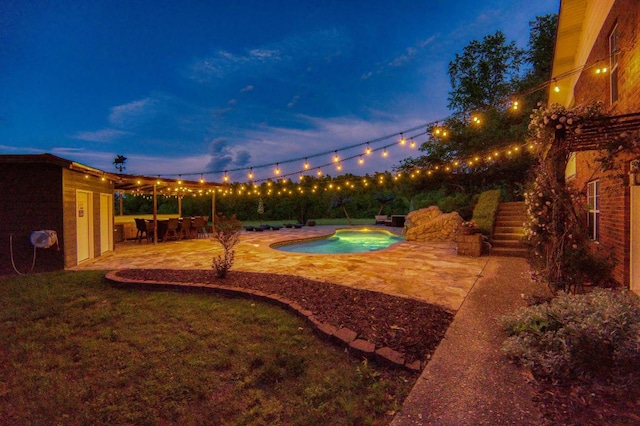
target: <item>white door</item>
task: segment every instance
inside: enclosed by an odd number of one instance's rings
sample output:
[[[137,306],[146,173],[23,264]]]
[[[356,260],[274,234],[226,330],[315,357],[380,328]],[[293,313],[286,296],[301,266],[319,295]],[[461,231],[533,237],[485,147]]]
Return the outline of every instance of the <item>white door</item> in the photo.
[[[91,229],[92,203],[92,193],[85,191],[77,190],[76,195],[76,212],[77,234],[77,264],[91,258],[91,253],[92,249],[91,238],[92,234]]]
[[[630,213],[631,225],[631,235],[630,270],[630,286],[631,290],[640,295],[640,186],[631,186],[631,203]]]
[[[112,250],[113,245],[113,196],[110,194],[100,194],[100,255],[106,252]]]

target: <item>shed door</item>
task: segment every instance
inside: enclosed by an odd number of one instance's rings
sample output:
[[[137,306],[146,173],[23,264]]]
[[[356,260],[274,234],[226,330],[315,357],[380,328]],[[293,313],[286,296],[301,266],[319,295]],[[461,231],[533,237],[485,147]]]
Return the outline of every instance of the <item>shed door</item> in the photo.
[[[91,238],[92,234],[91,230],[92,204],[92,193],[85,191],[77,190],[76,195],[76,212],[77,234],[77,263],[85,261],[91,258]]]
[[[111,194],[100,194],[100,255],[106,252],[112,250],[113,238],[113,199]]]
[[[630,286],[631,290],[640,295],[640,186],[631,186],[631,208],[630,212],[631,218],[631,242],[630,265]]]

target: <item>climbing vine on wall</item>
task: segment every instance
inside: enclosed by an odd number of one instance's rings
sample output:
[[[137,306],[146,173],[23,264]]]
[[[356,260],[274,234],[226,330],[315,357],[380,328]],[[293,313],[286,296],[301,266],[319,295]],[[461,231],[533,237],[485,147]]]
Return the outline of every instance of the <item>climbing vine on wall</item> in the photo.
[[[547,282],[551,289],[574,292],[587,280],[601,285],[609,275],[611,266],[609,261],[595,257],[589,248],[589,240],[586,229],[586,202],[583,190],[567,185],[565,181],[565,169],[571,152],[567,139],[568,134],[579,135],[583,126],[588,120],[603,116],[601,105],[596,104],[568,109],[556,104],[546,107],[539,104],[537,109],[533,110],[529,127],[532,139],[539,147],[539,165],[534,168],[534,178],[525,194],[525,202],[527,206],[526,238],[533,250],[533,262],[538,278]]]

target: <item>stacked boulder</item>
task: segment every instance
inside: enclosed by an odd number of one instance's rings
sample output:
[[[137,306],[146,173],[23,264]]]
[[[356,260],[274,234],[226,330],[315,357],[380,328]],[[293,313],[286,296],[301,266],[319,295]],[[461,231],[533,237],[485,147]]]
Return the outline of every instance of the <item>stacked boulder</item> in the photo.
[[[428,242],[442,242],[455,241],[458,230],[462,224],[463,220],[457,212],[447,213],[442,213],[440,209],[436,206],[429,207],[410,212],[407,216],[405,221],[403,233],[407,241]]]

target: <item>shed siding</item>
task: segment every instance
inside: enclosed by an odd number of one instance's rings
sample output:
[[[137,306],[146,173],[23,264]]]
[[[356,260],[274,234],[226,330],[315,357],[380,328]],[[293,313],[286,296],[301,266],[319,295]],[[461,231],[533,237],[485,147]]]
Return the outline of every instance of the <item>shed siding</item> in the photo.
[[[36,253],[37,259],[34,271],[41,272],[64,269],[63,251],[64,247],[63,236],[62,180],[61,167],[50,164],[3,164],[0,171],[0,273],[14,273],[11,263],[10,236],[13,235],[13,256],[17,269],[22,272],[30,270],[33,257],[33,250],[29,238],[32,231],[45,229],[55,230],[59,235],[60,251],[55,246],[49,249],[38,249]]]

